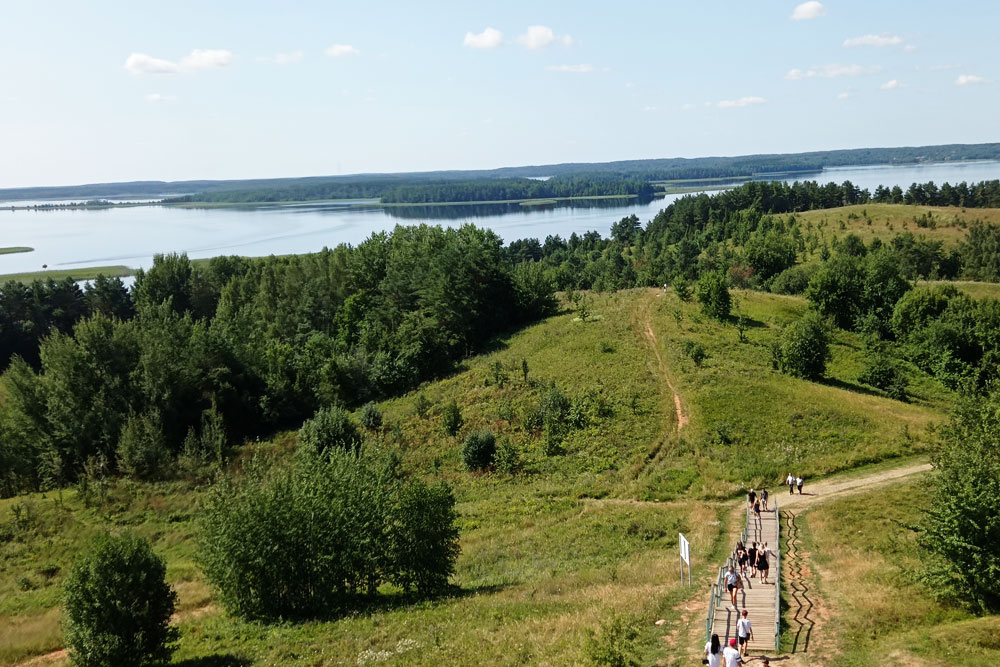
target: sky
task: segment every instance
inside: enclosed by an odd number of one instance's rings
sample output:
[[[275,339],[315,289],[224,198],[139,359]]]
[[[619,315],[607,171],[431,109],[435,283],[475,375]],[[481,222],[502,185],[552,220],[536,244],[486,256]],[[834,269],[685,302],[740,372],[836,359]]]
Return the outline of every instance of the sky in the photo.
[[[137,180],[225,179],[488,168],[537,164],[999,141],[996,122],[1000,99],[1000,53],[995,49],[1000,2],[699,1],[681,2],[546,2],[542,1],[464,2],[208,1],[0,0],[0,188]]]

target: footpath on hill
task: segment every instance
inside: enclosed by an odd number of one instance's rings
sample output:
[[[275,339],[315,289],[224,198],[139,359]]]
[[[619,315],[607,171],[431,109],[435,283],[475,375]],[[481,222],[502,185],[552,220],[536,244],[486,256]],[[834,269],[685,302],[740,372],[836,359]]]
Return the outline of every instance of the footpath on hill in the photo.
[[[907,480],[932,469],[929,463],[912,463],[907,465],[846,478],[840,477],[805,484],[802,495],[782,493],[782,486],[773,488],[772,497],[777,500],[781,516],[782,540],[788,547],[787,555],[782,558],[782,585],[788,606],[783,616],[802,639],[796,647],[782,645],[782,654],[778,659],[783,667],[835,665],[835,658],[831,654],[835,647],[832,637],[823,632],[831,617],[830,607],[817,591],[814,571],[810,563],[810,554],[799,547],[795,517],[814,506],[842,498],[861,494]],[[683,618],[687,629],[670,637],[672,646],[665,646],[665,653],[673,658],[658,660],[657,665],[696,664],[703,655],[705,640],[705,589],[699,589],[693,598],[685,602]],[[733,509],[730,523],[734,531],[730,541],[734,546],[743,529],[745,507],[742,501]],[[719,564],[712,563],[711,570],[716,571]],[[762,653],[774,657],[774,650]],[[679,647],[676,642],[685,642]],[[677,656],[686,656],[682,661]]]

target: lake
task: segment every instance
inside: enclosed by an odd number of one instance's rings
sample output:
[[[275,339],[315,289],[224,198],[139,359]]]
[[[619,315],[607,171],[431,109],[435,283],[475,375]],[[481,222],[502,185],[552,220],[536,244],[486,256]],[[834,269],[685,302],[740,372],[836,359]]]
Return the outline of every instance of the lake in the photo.
[[[132,267],[149,267],[154,253],[185,252],[193,259],[226,254],[261,256],[311,252],[343,243],[357,244],[375,232],[392,229],[397,224],[438,224],[454,226],[468,222],[492,229],[507,242],[528,237],[563,236],[595,230],[607,236],[614,221],[635,213],[644,224],[680,195],[672,195],[645,203],[626,200],[575,201],[570,205],[531,207],[515,205],[471,205],[383,208],[345,204],[275,206],[258,208],[185,209],[157,206],[87,210],[12,211],[0,209],[0,246],[31,246],[35,252],[0,255],[0,274],[42,270],[43,264],[53,269],[122,264]],[[833,168],[807,178],[821,183],[849,181],[873,191],[877,185],[908,187],[912,182],[970,182],[1000,178],[1000,161],[979,161],[920,165]]]

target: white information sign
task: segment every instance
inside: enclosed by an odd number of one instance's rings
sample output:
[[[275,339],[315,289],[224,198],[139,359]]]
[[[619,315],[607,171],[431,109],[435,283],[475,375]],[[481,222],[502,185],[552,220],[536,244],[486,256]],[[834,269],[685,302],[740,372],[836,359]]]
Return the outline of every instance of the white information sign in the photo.
[[[690,566],[690,545],[688,541],[684,535],[679,533],[679,541],[680,555],[683,560]]]

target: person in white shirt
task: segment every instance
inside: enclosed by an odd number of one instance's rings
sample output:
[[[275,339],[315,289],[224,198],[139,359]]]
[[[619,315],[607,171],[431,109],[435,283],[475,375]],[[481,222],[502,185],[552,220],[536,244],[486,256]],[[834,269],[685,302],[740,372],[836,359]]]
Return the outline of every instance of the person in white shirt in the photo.
[[[713,634],[710,642],[706,643],[705,649],[706,663],[709,667],[721,667],[722,654],[723,652],[718,635],[717,634]]]
[[[736,638],[731,638],[729,644],[730,645],[723,650],[723,655],[724,667],[737,667],[745,663],[736,647],[737,642]]]
[[[795,478],[790,472],[786,479],[786,483],[788,486],[790,495],[794,494]]]
[[[725,577],[726,588],[731,597],[732,607],[737,608],[737,598],[738,588],[741,581],[740,575],[736,573],[734,567],[730,566],[728,572]]]
[[[802,494],[803,483],[804,481],[802,477],[798,475],[795,481],[800,495]]]
[[[737,624],[737,632],[740,655],[745,655],[746,653],[749,641],[753,638],[752,625],[748,617],[748,612],[745,608],[742,613],[742,617]]]

